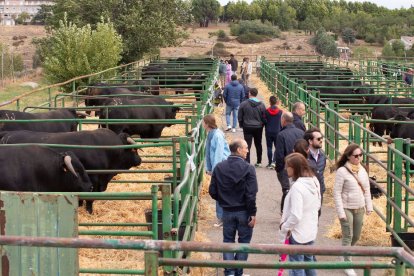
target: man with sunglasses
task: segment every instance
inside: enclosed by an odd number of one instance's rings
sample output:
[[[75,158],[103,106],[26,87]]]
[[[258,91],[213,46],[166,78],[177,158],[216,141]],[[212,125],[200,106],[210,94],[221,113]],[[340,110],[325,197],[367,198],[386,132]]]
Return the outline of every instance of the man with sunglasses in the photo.
[[[326,157],[322,149],[323,141],[323,137],[321,132],[318,128],[314,127],[306,131],[304,135],[304,139],[309,143],[309,147],[308,162],[311,167],[314,168],[315,174],[320,184],[321,200],[322,205],[323,195],[325,191],[324,175],[324,171],[326,166]],[[320,210],[319,215],[320,217]]]

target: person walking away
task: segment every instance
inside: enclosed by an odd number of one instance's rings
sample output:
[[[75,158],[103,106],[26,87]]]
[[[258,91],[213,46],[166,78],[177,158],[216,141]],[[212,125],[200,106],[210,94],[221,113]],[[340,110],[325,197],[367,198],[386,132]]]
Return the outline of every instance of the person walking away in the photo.
[[[232,75],[230,83],[225,86],[224,91],[223,97],[226,104],[226,119],[227,127],[226,132],[231,130],[234,134],[236,131],[237,124],[238,118],[238,113],[239,107],[244,98],[244,89],[242,85],[237,81],[237,75]],[[230,117],[231,113],[233,116],[233,121],[231,126],[230,122]]]
[[[226,66],[226,78],[225,85],[226,85],[231,82],[232,71],[231,70],[231,63],[230,65],[229,61],[226,60],[225,62]]]
[[[256,214],[257,210],[256,203],[256,195],[258,191],[257,179],[254,167],[245,161],[248,150],[247,142],[240,138],[236,138],[230,144],[230,148],[231,154],[228,159],[217,164],[213,172],[209,189],[209,193],[212,198],[218,201],[223,210],[223,243],[235,243],[236,232],[238,234],[238,243],[250,243],[256,221]],[[232,260],[245,261],[249,258],[247,253],[235,253],[227,252],[223,254],[223,260]],[[224,268],[224,275],[243,276],[243,268]]]
[[[245,56],[245,59],[244,57],[241,65],[240,70],[241,79],[244,81],[245,81],[245,74],[244,74],[246,59],[247,59]]]
[[[279,235],[279,239],[283,244],[285,239],[289,237],[289,244],[296,245],[313,245],[317,235],[318,227],[318,211],[320,208],[320,190],[319,183],[312,170],[309,166],[307,160],[299,153],[292,153],[286,157],[285,165],[288,177],[292,179],[292,185],[284,203],[284,211],[281,220]],[[299,254],[289,254],[289,262],[314,262],[316,258],[312,255]],[[297,275],[316,276],[316,270],[312,269],[294,269],[290,271],[289,275]]]
[[[227,67],[226,69],[226,64],[222,58],[220,61],[219,68],[219,73],[221,86],[223,89],[226,83],[226,73]]]
[[[249,99],[249,88],[245,83],[243,79],[238,79],[239,83],[243,86],[244,90],[244,94],[245,96],[243,100],[244,101]]]
[[[252,64],[249,59],[250,58],[246,58],[246,60],[244,66],[245,68],[243,70],[244,75],[244,79],[247,85],[249,82],[249,77],[251,76],[252,72],[253,69]]]
[[[309,153],[307,159],[311,167],[315,169],[315,174],[320,184],[321,192],[321,205],[323,202],[323,195],[326,189],[324,179],[324,173],[326,165],[326,157],[322,149],[323,141],[323,137],[321,131],[315,127],[305,131],[304,138],[309,144]],[[321,212],[319,212],[320,217]]]
[[[250,164],[250,150],[253,139],[255,145],[257,157],[256,167],[261,167],[263,149],[262,148],[262,136],[264,124],[266,123],[265,119],[265,115],[266,109],[263,103],[257,98],[258,92],[257,88],[249,88],[249,99],[241,103],[238,113],[238,118],[240,127],[243,128],[244,139],[245,139],[248,145],[249,152],[247,154],[246,161]]]
[[[293,122],[296,127],[304,131],[306,131],[306,128],[302,120],[302,115],[303,117],[306,113],[305,107],[304,103],[300,102],[296,102],[293,106],[292,111],[294,118],[294,122]]]
[[[267,149],[268,163],[267,168],[271,169],[275,169],[275,160],[273,160],[274,155],[273,150],[273,145],[276,151],[277,147],[276,140],[281,128],[281,116],[283,111],[277,107],[277,98],[274,96],[270,96],[269,101],[270,107],[266,109],[265,116],[266,120],[265,129],[265,133]]]
[[[336,171],[333,195],[337,214],[340,221],[342,234],[342,246],[354,246],[360,238],[363,222],[364,214],[369,215],[373,212],[373,207],[371,199],[369,179],[367,172],[361,163],[363,154],[361,148],[356,144],[349,144],[346,148],[336,164],[337,173]],[[345,269],[345,273],[349,276],[355,276],[357,275],[353,269]],[[351,256],[344,256],[344,261],[351,261]]]
[[[282,114],[281,119],[281,124],[282,128],[278,135],[277,134],[276,143],[277,147],[275,156],[277,177],[281,185],[282,189],[281,207],[281,212],[283,213],[284,200],[290,189],[290,185],[286,170],[284,166],[285,164],[284,160],[286,156],[293,152],[294,145],[297,139],[302,139],[304,134],[304,133],[301,129],[297,128],[293,125],[293,113],[284,111]]]
[[[218,129],[214,115],[210,114],[203,117],[202,124],[207,133],[206,147],[205,166],[207,175],[211,175],[216,165],[220,162],[227,159],[230,154],[230,151],[223,132],[219,129]],[[223,210],[220,206],[216,200],[216,210],[217,222],[213,225],[216,227],[222,226],[222,222]]]
[[[230,57],[229,64],[231,64],[232,75],[236,75],[237,77],[238,62],[235,58],[233,54],[231,54]]]

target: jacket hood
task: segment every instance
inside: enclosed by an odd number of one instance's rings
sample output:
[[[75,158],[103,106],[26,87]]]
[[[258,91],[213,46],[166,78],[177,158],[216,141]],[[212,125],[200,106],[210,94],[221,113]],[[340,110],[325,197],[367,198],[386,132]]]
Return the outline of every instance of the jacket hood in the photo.
[[[309,190],[312,194],[317,194],[319,199],[321,197],[320,193],[320,189],[318,181],[316,177],[301,177],[296,181],[295,180],[294,184],[298,184],[300,185],[300,189],[305,189]],[[301,183],[298,183],[299,182]]]
[[[255,107],[261,105],[262,102],[260,101],[256,101],[249,99],[248,101],[252,107]]]
[[[240,84],[238,80],[233,80],[235,81],[231,81],[231,85],[234,86],[236,86]]]
[[[274,116],[278,114],[278,113],[282,111],[275,106],[270,106],[272,107],[267,108],[268,113],[272,116]]]
[[[227,177],[228,177],[232,180],[231,183],[239,183],[245,176],[248,171],[249,163],[248,163],[241,157],[235,155],[231,155],[227,158],[230,159],[235,159],[234,162],[229,163],[229,167],[230,166],[229,170],[233,172],[232,174],[228,174]],[[241,160],[242,162],[239,161]]]

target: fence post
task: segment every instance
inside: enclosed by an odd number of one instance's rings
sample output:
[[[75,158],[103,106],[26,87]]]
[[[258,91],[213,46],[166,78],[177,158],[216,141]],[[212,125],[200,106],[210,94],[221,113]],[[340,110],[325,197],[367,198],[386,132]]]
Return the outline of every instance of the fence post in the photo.
[[[158,258],[158,254],[160,254],[156,251],[147,251],[144,253],[145,265],[145,275],[148,276],[158,276],[158,264],[159,266]]]
[[[394,196],[394,202],[401,210],[402,200],[402,189],[400,184],[393,180],[394,184],[393,190]],[[402,162],[403,160],[401,155],[397,153],[395,154],[394,165],[394,174],[395,174],[397,178],[402,179]],[[401,215],[398,210],[394,208],[393,217],[394,215],[393,222],[393,229],[398,233],[402,232],[401,221]],[[403,150],[403,140],[402,138],[394,139],[395,149],[401,152],[405,152]]]
[[[395,268],[395,276],[403,276],[405,275],[406,265],[404,262],[398,259],[394,260],[396,261]]]

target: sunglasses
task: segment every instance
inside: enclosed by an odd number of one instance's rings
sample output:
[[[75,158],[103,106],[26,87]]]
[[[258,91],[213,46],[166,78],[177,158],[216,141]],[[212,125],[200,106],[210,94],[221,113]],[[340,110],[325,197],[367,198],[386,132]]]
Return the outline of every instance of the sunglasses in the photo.
[[[318,137],[320,138],[314,138],[318,141],[322,141],[323,139],[323,137]]]
[[[353,156],[354,158],[358,158],[359,156],[359,158],[363,156],[362,152],[361,154],[350,155]]]

